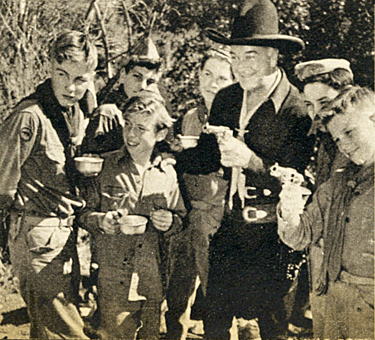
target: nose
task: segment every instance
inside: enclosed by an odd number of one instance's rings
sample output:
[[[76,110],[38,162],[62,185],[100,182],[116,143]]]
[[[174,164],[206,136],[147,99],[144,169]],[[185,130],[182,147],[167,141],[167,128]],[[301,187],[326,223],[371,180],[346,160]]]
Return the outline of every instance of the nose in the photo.
[[[74,93],[76,89],[76,87],[74,83],[75,82],[67,82],[66,86],[66,90],[70,93]]]
[[[217,88],[219,87],[218,82],[219,84],[219,79],[217,78],[213,78],[210,83],[211,84],[209,84],[211,88]]]
[[[143,80],[141,83],[141,90],[146,90],[148,86],[147,80]]]
[[[128,126],[127,129],[127,135],[130,137],[134,137],[135,135],[135,128],[132,126]]]
[[[349,150],[349,142],[347,141],[343,138],[342,138],[338,140],[336,140],[337,147],[338,145],[339,150],[345,154],[347,154]]]

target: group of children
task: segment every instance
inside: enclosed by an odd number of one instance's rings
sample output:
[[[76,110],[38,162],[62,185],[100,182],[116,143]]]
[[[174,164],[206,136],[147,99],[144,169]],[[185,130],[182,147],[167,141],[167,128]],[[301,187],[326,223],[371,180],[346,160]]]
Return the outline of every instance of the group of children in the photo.
[[[204,296],[207,284],[209,239],[219,227],[224,208],[224,198],[228,183],[220,172],[203,175],[183,175],[189,200],[184,202],[172,161],[159,153],[157,145],[165,140],[174,122],[150,72],[158,72],[159,61],[141,60],[125,73],[136,79],[148,77],[143,89],[127,95],[120,107],[107,107],[111,119],[117,116],[116,139],[122,147],[111,150],[95,150],[104,119],[102,111],[88,123],[78,104],[89,87],[97,64],[95,48],[86,36],[71,30],[56,40],[51,56],[51,78],[38,88],[34,94],[22,101],[0,127],[0,208],[11,211],[9,245],[12,264],[21,284],[21,292],[27,304],[31,323],[31,338],[88,338],[76,307],[77,277],[77,256],[75,247],[76,225],[91,232],[95,259],[99,266],[98,283],[98,301],[100,322],[98,334],[102,339],[159,339],[161,304],[166,295],[172,314],[165,316],[172,330],[187,305],[187,299],[193,290],[195,279],[199,274]],[[337,164],[338,150],[332,156],[332,140],[350,163],[342,170],[343,163],[326,171],[304,213],[296,218],[288,208],[287,197],[294,198],[296,193],[291,192],[278,204],[279,237],[292,248],[300,250],[315,246],[324,254],[313,267],[319,269],[319,275],[313,273],[312,288],[325,296],[326,301],[313,311],[315,337],[373,339],[374,218],[373,213],[374,169],[375,99],[372,91],[351,85],[353,77],[347,62],[332,59],[300,64],[295,70],[303,82],[306,98],[316,95],[321,86],[325,104],[316,108],[314,102],[322,104],[322,98],[310,98],[309,105],[313,105],[312,119],[324,112],[319,128],[326,127],[329,133],[324,135],[331,163]],[[182,127],[182,134],[198,136],[208,116],[211,103],[217,92],[234,81],[229,56],[226,51],[212,51],[202,63],[200,74],[200,88],[204,101],[201,106],[186,115]],[[88,149],[89,153],[97,152],[105,160],[100,174],[94,177],[84,177],[74,168],[74,157],[78,155],[86,126],[95,120]],[[126,215],[141,215],[147,218],[146,230],[139,233],[123,224]],[[196,261],[195,268],[184,268],[184,256],[187,252]],[[349,80],[338,85],[333,73],[349,73]],[[184,252],[183,242],[191,242],[193,251]],[[318,159],[318,167],[326,162],[326,158]],[[189,208],[189,222],[185,222]]]

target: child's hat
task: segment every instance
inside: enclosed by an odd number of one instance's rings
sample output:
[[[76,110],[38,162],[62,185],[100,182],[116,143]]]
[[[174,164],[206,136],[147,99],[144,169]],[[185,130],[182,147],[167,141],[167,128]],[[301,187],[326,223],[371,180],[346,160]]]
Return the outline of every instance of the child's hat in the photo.
[[[328,59],[314,60],[300,63],[295,66],[295,74],[301,82],[310,77],[314,76],[328,73],[333,71],[336,69],[345,69],[353,76],[352,71],[350,67],[350,62],[344,59],[337,59],[332,58]]]
[[[144,37],[139,40],[127,53],[127,57],[123,58],[122,65],[125,66],[132,62],[136,64],[141,63],[148,63],[156,65],[161,65],[163,61],[158,52],[157,48],[154,43],[150,37]],[[123,53],[111,59],[114,59],[125,53]]]
[[[229,38],[213,29],[208,29],[205,34],[212,40],[219,43],[227,45],[246,45],[272,47],[279,49],[281,53],[290,51],[296,52],[304,48],[304,43],[301,39],[287,35],[279,34],[277,9],[271,0],[246,0],[243,5],[238,15],[235,17],[232,28],[231,37]]]

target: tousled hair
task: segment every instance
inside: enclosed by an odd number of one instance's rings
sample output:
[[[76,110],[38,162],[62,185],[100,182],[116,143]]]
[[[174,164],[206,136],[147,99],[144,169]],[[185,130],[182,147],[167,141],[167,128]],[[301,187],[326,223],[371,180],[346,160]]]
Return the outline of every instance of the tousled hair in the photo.
[[[369,88],[357,86],[348,86],[343,89],[337,97],[328,103],[322,108],[322,112],[324,112],[324,117],[322,123],[326,126],[331,120],[334,116],[346,114],[349,108],[356,107],[360,105],[369,105],[375,107],[375,93],[371,90]],[[362,112],[358,112],[359,114]]]
[[[159,131],[168,128],[168,129],[172,127],[175,121],[169,114],[164,105],[165,101],[160,95],[153,92],[147,91],[142,91],[137,95],[130,98],[124,106],[123,111],[122,109],[124,119],[128,114],[136,113],[139,114],[146,114],[150,116],[156,116],[156,130]]]
[[[86,62],[89,69],[94,71],[97,66],[98,62],[97,50],[95,44],[91,40],[88,35],[78,31],[70,30],[72,31],[66,31],[60,34],[55,40],[52,46],[50,53],[51,59],[55,60],[60,64],[66,60],[75,62],[82,61]]]

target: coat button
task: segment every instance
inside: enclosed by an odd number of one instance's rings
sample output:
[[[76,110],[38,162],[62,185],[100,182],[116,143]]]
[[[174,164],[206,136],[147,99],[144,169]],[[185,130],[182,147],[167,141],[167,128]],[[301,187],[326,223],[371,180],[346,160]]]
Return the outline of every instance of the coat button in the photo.
[[[348,217],[346,217],[345,220],[346,223],[349,223],[350,222],[350,218]]]

